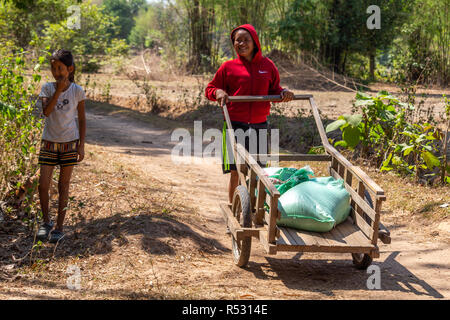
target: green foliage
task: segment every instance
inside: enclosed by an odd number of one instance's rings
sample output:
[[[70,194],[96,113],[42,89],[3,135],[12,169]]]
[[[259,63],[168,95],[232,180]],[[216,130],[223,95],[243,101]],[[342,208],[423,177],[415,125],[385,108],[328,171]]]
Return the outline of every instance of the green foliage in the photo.
[[[117,18],[106,15],[100,8],[88,2],[80,3],[80,9],[82,13],[80,23],[81,30],[68,28],[67,23],[68,15],[63,19],[56,23],[45,21],[41,36],[36,32],[33,33],[33,39],[31,43],[35,48],[40,48],[49,47],[53,50],[57,48],[63,48],[72,51],[77,63],[77,72],[97,72],[101,65],[103,55],[108,54],[118,54],[122,52],[126,52],[127,48],[123,41],[113,41],[112,38],[117,32],[114,24]]]
[[[342,115],[335,121],[329,124],[326,128],[327,133],[341,128],[343,140],[336,142],[335,146],[341,146],[348,147],[352,149],[357,146],[362,136],[360,125],[361,124],[362,116],[360,115]]]
[[[381,171],[389,171],[393,169],[413,174],[419,176],[419,170],[432,170],[436,167],[440,167],[441,165],[440,159],[433,154],[439,151],[437,148],[434,140],[440,137],[439,132],[431,125],[427,123],[424,124],[408,124],[404,130],[400,134],[399,141],[392,144],[393,147],[388,155],[381,168]],[[402,144],[398,142],[403,140]]]
[[[414,175],[418,178],[422,176],[437,176],[435,169],[445,170],[444,165],[444,156],[440,156],[443,143],[438,143],[444,138],[442,133],[434,124],[421,120],[417,122],[412,122],[411,112],[415,107],[410,103],[403,103],[385,91],[381,91],[374,97],[359,92],[356,96],[355,107],[362,114],[347,115],[341,116],[335,121],[329,124],[326,129],[327,133],[338,129],[342,130],[342,140],[336,141],[334,145],[352,149],[359,149],[363,157],[373,159],[381,171],[388,171],[395,170],[402,173]]]
[[[377,80],[448,84],[450,79],[450,37],[449,0],[271,0],[229,0],[225,1],[209,0],[192,1],[188,0],[164,1],[147,3],[143,0],[111,0],[97,1],[101,6],[87,2],[68,0],[2,0],[0,4],[0,39],[2,43],[11,40],[18,47],[26,48],[30,42],[43,36],[46,40],[39,48],[67,47],[83,57],[83,70],[97,71],[103,59],[95,55],[104,55],[108,47],[113,46],[112,39],[122,39],[137,49],[157,48],[166,63],[177,69],[190,69],[194,72],[212,71],[224,61],[234,56],[234,51],[229,40],[229,31],[241,23],[251,23],[256,27],[265,53],[273,49],[278,49],[298,60],[311,56],[310,63],[328,67],[336,72],[358,78],[363,82]],[[64,25],[70,14],[66,9],[77,2],[81,8],[81,30],[67,30]],[[368,30],[366,23],[371,14],[366,11],[370,4],[381,8],[381,29]],[[119,64],[120,58],[113,63]]]
[[[33,99],[33,95],[41,79],[39,74],[40,68],[40,64],[45,60],[44,56],[39,57],[37,61],[31,61],[31,66],[35,67],[30,69],[30,63],[26,63],[25,54],[23,49],[16,49],[17,53],[13,54],[7,47],[0,47],[0,163],[2,164],[0,168],[0,194],[4,196],[11,183],[16,187],[20,186],[26,179],[35,173],[37,165],[37,145],[40,141],[41,129],[41,121],[32,114],[35,106],[36,101]],[[32,69],[31,77],[27,77],[25,73]],[[12,46],[12,42],[7,45]]]
[[[264,37],[263,32],[267,24],[267,15],[271,6],[276,3],[276,1],[262,0],[230,0],[226,1],[209,1],[217,4],[216,8],[218,8],[218,13],[222,16],[228,30],[227,37],[231,30],[240,25],[249,23],[255,27],[257,31],[260,31],[262,38]]]
[[[439,84],[444,86],[449,84],[450,78],[450,21],[449,16],[450,4],[450,0],[415,0],[408,21],[402,28],[397,41],[390,51],[392,55],[391,63],[392,65],[392,76],[398,81]]]
[[[166,65],[181,69],[184,69],[189,59],[189,45],[190,41],[188,26],[188,22],[186,17],[186,13],[181,5],[174,7],[170,6],[166,7],[158,5],[157,13],[159,25],[159,30],[163,35],[163,47],[159,51]]]
[[[104,13],[108,16],[116,17],[114,23],[114,27],[109,30],[111,34],[114,34],[115,30],[117,30],[117,37],[120,39],[127,39],[129,35],[135,24],[134,18],[138,13],[139,9],[145,4],[145,0],[104,0],[103,2],[104,10],[103,8]]]
[[[327,14],[325,13],[326,9],[326,4],[313,0],[308,0],[304,1],[300,0],[295,0],[291,2],[284,18],[277,21],[272,25],[274,36],[278,35],[283,38],[284,47],[290,51],[296,52],[300,49],[306,50],[310,52],[317,52],[320,45],[320,39],[326,31],[328,24]]]
[[[33,36],[34,32],[40,32],[44,27],[44,22],[52,23],[56,23],[64,19],[68,16],[67,7],[75,3],[74,1],[66,0],[23,0],[19,1],[6,1],[0,2],[0,38],[1,42],[12,41],[14,46],[23,48],[27,47]]]
[[[306,0],[293,0],[290,4],[285,17],[275,22],[273,29],[273,37],[282,38],[283,47],[292,52],[306,51],[319,58],[320,62],[331,65],[335,71],[342,73],[347,72],[347,63],[351,62],[350,56],[358,54],[374,59],[376,54],[376,50],[388,48],[397,35],[399,27],[403,24],[407,17],[406,13],[412,3],[399,0],[379,1],[366,0],[330,1]],[[382,25],[381,29],[368,30],[367,25],[367,20],[369,16],[366,11],[370,5],[377,5],[381,8]],[[362,76],[361,71],[357,69],[357,75]],[[367,67],[366,72],[372,71]]]
[[[160,29],[161,10],[162,10],[161,6],[154,5],[150,5],[138,11],[140,12],[135,19],[135,25],[130,34],[129,39],[129,44],[137,48],[154,48],[162,45],[164,41],[163,40],[163,33]]]
[[[307,154],[325,154],[325,150],[323,146],[313,146],[315,147],[311,147]]]

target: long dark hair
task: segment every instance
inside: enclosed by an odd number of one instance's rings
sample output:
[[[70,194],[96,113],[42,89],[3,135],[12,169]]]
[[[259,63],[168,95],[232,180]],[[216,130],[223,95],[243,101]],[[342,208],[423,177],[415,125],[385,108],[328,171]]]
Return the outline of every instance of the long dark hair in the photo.
[[[70,82],[74,82],[75,66],[74,59],[72,54],[70,51],[62,49],[57,49],[59,50],[54,51],[50,58],[50,61],[58,60],[59,61],[68,67],[73,66],[73,71],[69,73],[69,77],[68,78]]]

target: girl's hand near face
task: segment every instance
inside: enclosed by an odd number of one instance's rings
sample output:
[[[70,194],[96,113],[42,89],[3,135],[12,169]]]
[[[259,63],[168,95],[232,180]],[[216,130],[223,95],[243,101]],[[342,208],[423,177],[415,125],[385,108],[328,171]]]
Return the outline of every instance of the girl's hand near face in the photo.
[[[70,84],[70,82],[67,77],[61,77],[57,79],[56,84],[56,91],[61,92],[65,90]]]
[[[221,107],[225,104],[229,102],[228,95],[225,91],[221,89],[217,89],[216,92],[216,99],[219,103]]]
[[[294,93],[288,90],[285,90],[281,92],[282,103],[283,102],[288,102],[292,100],[293,100],[294,96]]]

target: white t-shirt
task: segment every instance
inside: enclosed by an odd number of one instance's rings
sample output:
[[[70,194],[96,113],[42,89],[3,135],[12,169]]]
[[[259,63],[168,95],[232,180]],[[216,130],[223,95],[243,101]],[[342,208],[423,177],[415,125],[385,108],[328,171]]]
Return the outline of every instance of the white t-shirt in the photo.
[[[68,89],[67,89],[59,95],[55,108],[49,116],[45,118],[45,124],[42,139],[53,142],[67,142],[79,139],[79,132],[77,118],[77,107],[79,102],[86,99],[85,93],[81,86],[71,82]],[[56,90],[56,84],[48,82],[42,88],[39,97],[46,97],[50,99],[54,94]]]

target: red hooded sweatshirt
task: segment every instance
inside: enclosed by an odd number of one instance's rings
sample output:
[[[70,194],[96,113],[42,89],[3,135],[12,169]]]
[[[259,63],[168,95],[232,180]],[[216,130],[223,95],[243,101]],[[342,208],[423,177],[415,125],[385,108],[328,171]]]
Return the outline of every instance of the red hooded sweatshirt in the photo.
[[[257,48],[257,52],[251,62],[240,56],[236,59],[223,63],[216,73],[214,77],[205,90],[205,95],[209,100],[216,101],[216,93],[217,89],[222,89],[230,96],[255,95],[279,95],[283,90],[280,86],[280,80],[278,71],[273,62],[269,59],[262,56],[260,42],[255,29],[251,24],[246,24],[234,29],[232,33],[238,29],[245,29],[250,33]],[[266,121],[270,111],[271,102],[229,102],[227,106],[231,120],[248,123],[261,123]]]

